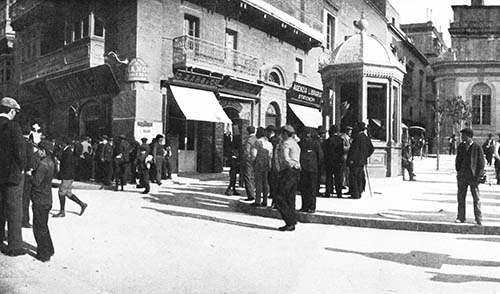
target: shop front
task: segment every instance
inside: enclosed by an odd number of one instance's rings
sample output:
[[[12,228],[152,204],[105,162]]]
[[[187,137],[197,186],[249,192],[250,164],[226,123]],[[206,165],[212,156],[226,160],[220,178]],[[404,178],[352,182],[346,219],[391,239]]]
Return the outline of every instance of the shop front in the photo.
[[[299,83],[293,81],[292,87],[287,92],[287,123],[295,127],[295,129],[299,131],[305,127],[316,128],[323,125],[323,118],[321,110],[321,105],[322,91],[313,87]]]

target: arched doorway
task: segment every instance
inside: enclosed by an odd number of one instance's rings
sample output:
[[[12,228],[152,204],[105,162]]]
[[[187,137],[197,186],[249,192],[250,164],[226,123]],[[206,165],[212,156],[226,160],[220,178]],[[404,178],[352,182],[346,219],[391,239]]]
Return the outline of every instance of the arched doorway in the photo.
[[[96,101],[89,101],[81,107],[79,119],[79,135],[82,136],[84,135],[89,136],[95,140],[106,133],[105,112],[104,105]]]
[[[273,103],[270,103],[266,111],[265,121],[265,125],[266,127],[270,125],[272,125],[278,128],[281,124],[281,116],[279,107],[276,102],[271,102]]]

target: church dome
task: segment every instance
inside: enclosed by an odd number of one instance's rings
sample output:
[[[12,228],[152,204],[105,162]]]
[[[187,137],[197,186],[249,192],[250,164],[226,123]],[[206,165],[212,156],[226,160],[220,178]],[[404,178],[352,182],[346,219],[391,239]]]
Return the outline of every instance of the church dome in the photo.
[[[357,34],[350,37],[335,49],[331,55],[330,64],[343,64],[362,63],[386,66],[399,66],[399,63],[394,55],[380,40],[374,36],[366,34],[366,28],[367,24],[366,20],[363,19],[360,21],[354,23],[361,31]]]

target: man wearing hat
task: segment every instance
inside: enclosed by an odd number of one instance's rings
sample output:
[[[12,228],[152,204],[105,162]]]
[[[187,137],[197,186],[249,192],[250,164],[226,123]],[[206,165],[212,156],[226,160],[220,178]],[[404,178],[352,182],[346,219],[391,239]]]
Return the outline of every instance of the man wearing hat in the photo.
[[[361,198],[361,195],[365,188],[366,181],[364,168],[367,163],[367,159],[373,154],[374,148],[369,137],[366,133],[366,123],[361,122],[356,126],[357,134],[354,135],[353,141],[348,154],[347,160],[347,164],[349,168],[350,176],[350,185],[349,189],[351,193],[350,198],[357,199]]]
[[[118,142],[115,146],[114,152],[115,170],[115,191],[118,191],[118,187],[120,186],[122,191],[128,179],[128,172],[130,168],[130,145],[126,139],[125,135],[120,135],[118,141]]]
[[[455,163],[455,167],[457,172],[457,180],[458,190],[457,194],[458,206],[458,210],[456,222],[461,223],[465,222],[465,200],[467,192],[467,188],[469,187],[473,198],[473,203],[475,220],[478,225],[482,225],[482,216],[480,206],[479,191],[478,187],[480,180],[484,175],[484,169],[485,163],[484,154],[481,146],[473,141],[473,130],[469,128],[465,128],[460,131],[461,135],[461,142],[457,149],[457,154]]]
[[[324,142],[323,146],[325,158],[326,183],[326,188],[324,197],[331,197],[335,186],[336,197],[341,198],[342,196],[342,167],[344,155],[344,148],[343,141],[339,133],[338,125],[332,125],[329,130],[329,138]]]
[[[0,248],[5,255],[15,256],[25,254],[25,250],[22,247],[22,197],[24,181],[25,157],[25,143],[19,123],[12,121],[21,108],[17,101],[9,97],[3,97],[0,102],[0,205]],[[5,223],[8,222],[8,236],[7,238],[8,246],[4,247],[5,235]]]

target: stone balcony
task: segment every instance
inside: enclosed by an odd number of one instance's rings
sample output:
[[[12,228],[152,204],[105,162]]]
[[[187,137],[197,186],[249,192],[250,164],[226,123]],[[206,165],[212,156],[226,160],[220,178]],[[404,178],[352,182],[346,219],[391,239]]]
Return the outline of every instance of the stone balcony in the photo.
[[[57,74],[101,65],[105,63],[104,54],[104,42],[103,38],[86,37],[57,50],[29,61],[24,62],[20,64],[20,83],[22,84]]]
[[[193,67],[229,75],[241,77],[253,80],[258,79],[260,62],[258,58],[226,47],[222,45],[185,35],[173,39],[173,69],[179,69]]]

